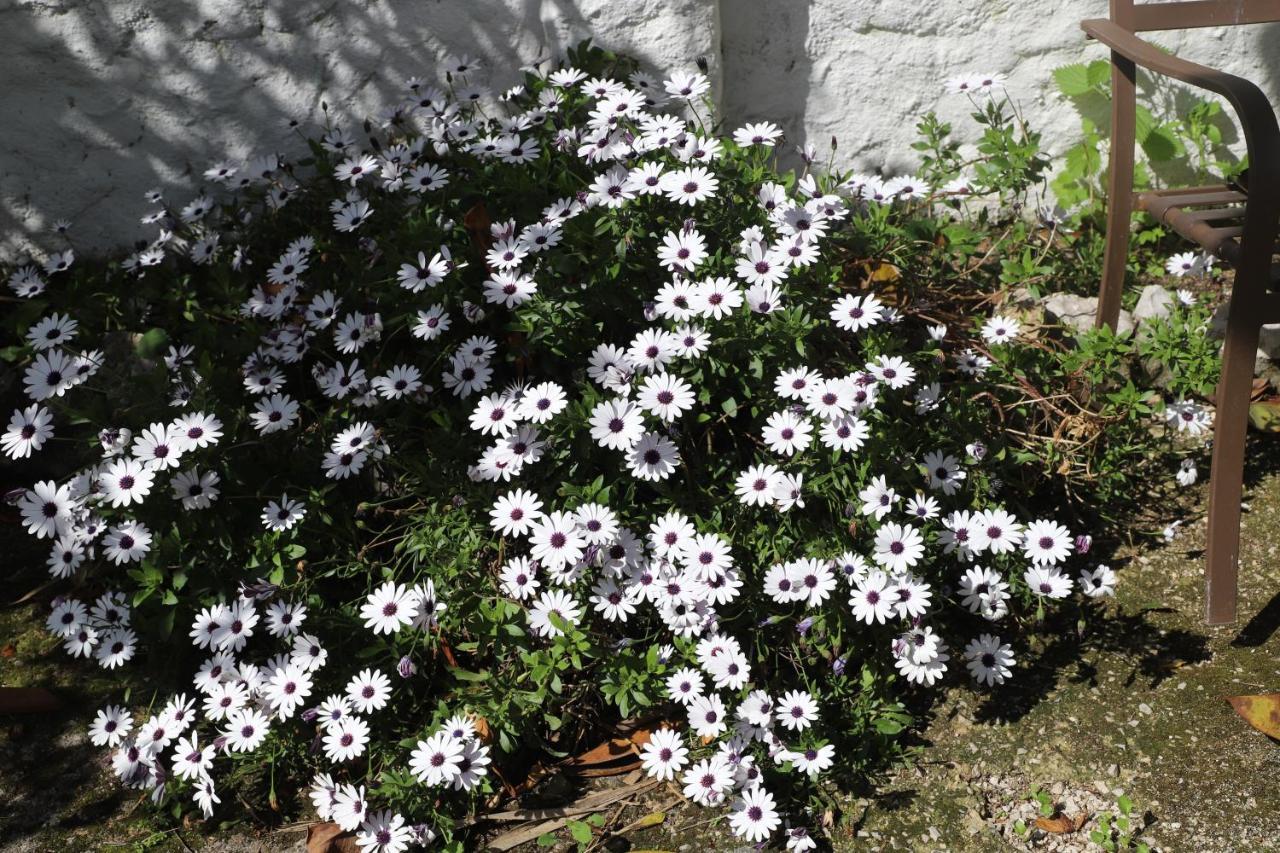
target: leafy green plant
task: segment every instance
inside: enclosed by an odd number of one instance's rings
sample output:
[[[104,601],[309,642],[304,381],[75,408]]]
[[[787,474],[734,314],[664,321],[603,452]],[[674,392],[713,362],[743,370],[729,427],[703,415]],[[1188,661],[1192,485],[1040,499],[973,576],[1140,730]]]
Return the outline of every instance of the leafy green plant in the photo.
[[[1098,827],[1089,833],[1090,841],[1109,853],[1132,850],[1138,853],[1151,853],[1152,848],[1136,836],[1145,828],[1134,816],[1134,807],[1131,799],[1126,795],[1122,795],[1117,798],[1116,805],[1117,811],[1104,813],[1097,817]]]
[[[241,185],[215,163],[207,193],[180,207],[158,200],[156,241],[123,258],[77,263],[68,254],[10,271],[18,302],[3,320],[16,343],[1,353],[31,398],[6,444],[31,451],[18,501],[28,530],[53,542],[51,623],[81,666],[134,664],[150,682],[181,693],[166,702],[125,694],[94,731],[124,783],[214,813],[247,801],[292,815],[307,809],[375,839],[381,832],[464,850],[475,843],[472,816],[545,768],[596,744],[623,723],[680,746],[646,752],[651,771],[679,780],[716,807],[742,798],[729,823],[737,834],[763,841],[788,813],[797,823],[908,750],[901,737],[939,679],[971,673],[993,689],[1016,672],[1012,649],[995,631],[1037,630],[1048,607],[1080,610],[1065,564],[1080,557],[1102,514],[1121,515],[1125,490],[1166,452],[1148,433],[1156,409],[1131,376],[1132,343],[1097,332],[1076,349],[1012,307],[989,310],[1015,290],[1046,291],[1087,272],[1092,244],[1065,225],[1023,215],[1050,163],[1014,101],[991,87],[973,102],[973,157],[934,116],[921,120],[923,176],[856,174],[777,165],[778,128],[752,125],[724,138],[701,96],[709,83],[693,72],[657,85],[626,58],[582,45],[559,70],[527,71],[521,84],[486,105],[461,62],[437,86],[414,80],[398,107],[352,131],[333,118],[300,159],[254,161]],[[1205,366],[1195,358],[1169,364],[1183,386],[1197,388]],[[55,429],[62,453],[42,453],[36,421]],[[592,842],[591,819],[568,825],[579,845]],[[1150,345],[1156,357],[1173,347],[1172,330]],[[130,708],[138,730],[116,737]]]

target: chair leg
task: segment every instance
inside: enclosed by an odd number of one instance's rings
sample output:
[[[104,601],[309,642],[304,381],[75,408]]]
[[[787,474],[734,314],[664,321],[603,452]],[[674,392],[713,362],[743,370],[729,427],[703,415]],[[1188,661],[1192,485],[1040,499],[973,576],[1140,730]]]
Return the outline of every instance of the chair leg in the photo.
[[[1102,278],[1095,326],[1116,329],[1120,313],[1131,225],[1136,123],[1135,65],[1113,51],[1112,58],[1112,135],[1108,172],[1107,227]]]
[[[1243,470],[1249,406],[1255,354],[1260,330],[1255,314],[1244,310],[1253,301],[1247,298],[1236,301],[1233,297],[1224,347],[1222,372],[1218,387],[1211,468],[1206,573],[1206,622],[1211,625],[1232,623],[1236,620],[1241,507],[1243,484]],[[1235,288],[1242,291],[1245,284],[1237,280]]]

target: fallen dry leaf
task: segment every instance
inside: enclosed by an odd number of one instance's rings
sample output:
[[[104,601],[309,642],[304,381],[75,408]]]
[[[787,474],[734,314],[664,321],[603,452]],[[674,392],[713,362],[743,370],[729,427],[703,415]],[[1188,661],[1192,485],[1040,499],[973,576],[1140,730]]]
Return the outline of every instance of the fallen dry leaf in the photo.
[[[492,742],[492,731],[486,719],[481,716],[475,716],[472,721],[478,738],[484,743],[488,744]]]
[[[1083,826],[1087,818],[1086,814],[1082,813],[1071,817],[1060,815],[1048,818],[1038,816],[1035,821],[1035,827],[1049,833],[1062,834],[1076,832]]]
[[[868,274],[869,280],[874,282],[897,281],[901,276],[900,269],[891,263],[878,261],[871,261],[864,265],[864,269]]]
[[[337,824],[330,822],[310,824],[307,830],[306,853],[360,853],[360,849],[356,842],[354,833],[343,831]]]
[[[1253,727],[1272,738],[1280,740],[1280,692],[1269,694],[1235,696],[1226,698],[1236,712],[1240,716]]]
[[[568,760],[564,765],[571,768],[611,762],[626,756],[634,756],[631,739],[625,738],[613,738],[583,753]]]
[[[487,849],[505,851],[536,840],[545,833],[557,831],[565,826],[568,822],[568,818],[561,818],[533,825],[528,825],[512,830],[493,839],[487,844]]]
[[[629,832],[660,825],[665,821],[665,812],[654,812],[643,816],[629,824],[617,833],[621,835]]]
[[[594,812],[614,803],[643,793],[657,786],[660,780],[648,779],[636,784],[589,793],[571,803],[562,806],[542,808],[524,808],[480,815],[478,819],[492,821],[539,821],[553,819],[569,818]]]
[[[574,775],[584,777],[599,777],[627,774],[641,764],[639,748],[648,743],[651,737],[651,730],[647,728],[638,728],[625,737],[612,738],[583,753],[564,762],[563,767]]]

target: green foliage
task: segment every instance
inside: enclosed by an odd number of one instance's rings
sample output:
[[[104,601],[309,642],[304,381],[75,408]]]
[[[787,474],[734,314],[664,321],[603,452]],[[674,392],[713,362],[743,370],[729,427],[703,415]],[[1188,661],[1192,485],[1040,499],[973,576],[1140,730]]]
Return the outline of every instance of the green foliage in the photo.
[[[630,342],[655,292],[672,277],[653,263],[661,239],[684,228],[691,209],[648,195],[616,208],[598,204],[563,222],[563,242],[537,270],[538,292],[518,308],[475,310],[488,275],[482,243],[489,223],[469,229],[468,217],[535,223],[550,204],[582,194],[601,171],[564,152],[555,131],[584,119],[594,105],[577,87],[568,87],[554,121],[521,129],[541,158],[519,168],[459,146],[450,153],[451,184],[434,194],[384,193],[358,236],[329,230],[329,202],[351,189],[333,176],[338,155],[312,140],[310,157],[287,166],[290,202],[279,207],[260,186],[220,203],[209,225],[186,225],[170,210],[180,240],[190,243],[216,229],[223,249],[209,266],[181,261],[138,277],[115,262],[76,265],[50,292],[20,304],[3,322],[16,339],[48,312],[74,310],[84,344],[102,348],[110,366],[77,391],[52,401],[68,449],[48,476],[68,479],[99,459],[98,428],[166,422],[179,385],[194,408],[219,414],[228,437],[215,459],[223,493],[216,512],[186,513],[176,501],[147,503],[153,550],[127,569],[95,564],[67,583],[75,594],[125,588],[151,651],[146,673],[161,684],[204,657],[183,640],[195,614],[258,578],[305,605],[343,679],[321,686],[340,693],[353,665],[392,673],[406,661],[417,674],[399,678],[364,758],[335,771],[345,780],[377,789],[379,802],[434,823],[448,849],[465,849],[471,838],[453,827],[500,789],[491,776],[467,792],[425,789],[405,769],[405,752],[456,713],[482,720],[496,765],[523,768],[576,754],[619,722],[680,717],[665,695],[670,671],[697,657],[698,636],[674,633],[651,613],[634,616],[623,630],[589,611],[576,623],[552,612],[550,637],[536,634],[525,603],[504,592],[498,576],[520,545],[489,525],[495,489],[472,469],[488,444],[470,426],[474,404],[440,388],[397,405],[325,398],[305,365],[281,361],[282,378],[301,405],[301,427],[283,435],[259,435],[243,402],[245,367],[281,329],[241,308],[273,261],[299,236],[315,239],[310,282],[339,292],[347,309],[374,312],[388,332],[359,356],[369,376],[412,362],[431,383],[450,367],[451,346],[410,339],[414,313],[439,300],[454,312],[453,339],[492,340],[499,385],[551,380],[574,390],[565,411],[541,428],[542,455],[518,483],[558,509],[605,503],[643,539],[656,510],[677,510],[731,541],[747,594],[719,611],[716,629],[739,639],[761,689],[809,691],[823,709],[823,728],[791,738],[799,746],[836,747],[839,784],[851,783],[907,752],[900,736],[930,700],[905,682],[886,655],[902,625],[861,625],[850,618],[843,588],[821,609],[766,602],[763,577],[774,565],[867,550],[875,528],[856,511],[859,492],[878,474],[891,473],[904,498],[925,487],[922,457],[940,449],[963,459],[968,480],[947,509],[974,511],[1006,505],[1029,518],[1058,513],[1085,529],[1132,509],[1134,485],[1168,463],[1169,444],[1150,435],[1159,407],[1140,371],[1158,365],[1174,395],[1205,394],[1213,379],[1216,354],[1200,333],[1206,309],[1180,309],[1140,340],[1095,330],[1072,343],[1006,304],[1032,331],[1017,345],[986,345],[979,330],[990,302],[1085,286],[1095,279],[1100,245],[1092,213],[1102,167],[1094,144],[1069,153],[1062,190],[1087,208],[1072,218],[1025,216],[1026,201],[1045,187],[1050,165],[1040,139],[1008,96],[975,101],[966,141],[930,113],[918,124],[921,175],[933,191],[898,200],[851,202],[812,264],[792,271],[781,307],[717,316],[709,352],[679,365],[699,404],[680,423],[659,427],[682,454],[677,475],[654,483],[630,476],[588,436],[591,410],[616,393],[585,377],[597,344]],[[855,455],[814,448],[787,464],[803,479],[804,506],[788,512],[746,505],[735,496],[734,478],[761,459],[760,424],[784,405],[772,388],[779,371],[796,366],[844,377],[883,357],[902,357],[920,370],[919,387],[947,383],[932,405],[901,395],[864,413],[874,434]],[[855,175],[781,173],[770,149],[726,143],[714,166],[721,190],[696,208],[697,226],[714,239],[702,273],[733,276],[739,234],[774,227],[754,194],[774,182],[792,199],[829,198],[853,185]],[[281,727],[256,754],[229,756],[231,791],[294,813],[303,807],[305,780],[320,767],[305,737]],[[432,585],[446,607],[428,629],[371,635],[359,614],[368,592],[385,582]],[[368,418],[389,450],[350,478],[325,477],[318,467],[340,429]],[[891,307],[896,321],[842,335],[829,319],[834,299],[872,293]],[[453,246],[456,265],[439,285],[423,295],[396,285],[397,269],[440,246]],[[570,58],[586,75],[627,78],[636,63],[583,44]],[[286,492],[308,508],[298,525],[279,532],[262,528],[262,505]],[[1006,573],[1025,617],[1043,613],[1021,576],[1026,561],[1017,553],[991,556],[990,565]],[[1207,108],[1177,124],[1203,163],[1214,149],[1215,114]],[[1105,83],[1093,65],[1059,70],[1061,90],[1078,97],[1102,94]],[[987,624],[951,601],[935,624],[973,635]],[[399,127],[365,127],[378,151],[423,141]],[[942,558],[925,568],[940,598],[951,597],[958,564]],[[796,783],[781,796],[798,809],[831,794],[820,786]],[[510,109],[530,109],[551,85],[531,73]],[[1147,118],[1143,149],[1164,155],[1171,125]],[[602,820],[597,815],[567,824],[576,844],[591,845]],[[337,362],[326,326],[313,343],[326,369]],[[20,368],[33,358],[28,347],[6,347],[0,355]],[[591,581],[573,578],[564,585],[589,602]],[[664,168],[683,162],[663,151]]]

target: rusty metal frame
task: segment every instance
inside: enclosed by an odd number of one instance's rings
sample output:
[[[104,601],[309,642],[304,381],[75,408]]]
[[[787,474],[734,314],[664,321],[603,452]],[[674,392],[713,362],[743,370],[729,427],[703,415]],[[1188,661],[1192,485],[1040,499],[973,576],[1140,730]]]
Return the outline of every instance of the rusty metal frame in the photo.
[[[1137,37],[1136,32],[1280,21],[1280,0],[1207,0],[1139,5],[1132,0],[1110,0],[1111,18],[1083,20],[1080,27],[1092,38],[1110,48],[1112,68],[1112,129],[1106,247],[1096,325],[1116,327],[1123,287],[1132,211],[1141,208],[1231,264],[1236,269],[1224,344],[1222,373],[1217,388],[1207,539],[1205,617],[1208,624],[1226,624],[1236,620],[1241,503],[1248,410],[1255,355],[1261,324],[1280,321],[1280,295],[1268,293],[1280,219],[1280,132],[1273,107],[1260,89],[1248,80],[1172,56]],[[1132,185],[1136,126],[1135,74],[1137,66],[1223,96],[1233,108],[1242,129],[1249,160],[1248,191],[1222,186],[1134,194]],[[1243,225],[1214,224],[1225,219],[1243,220]]]

